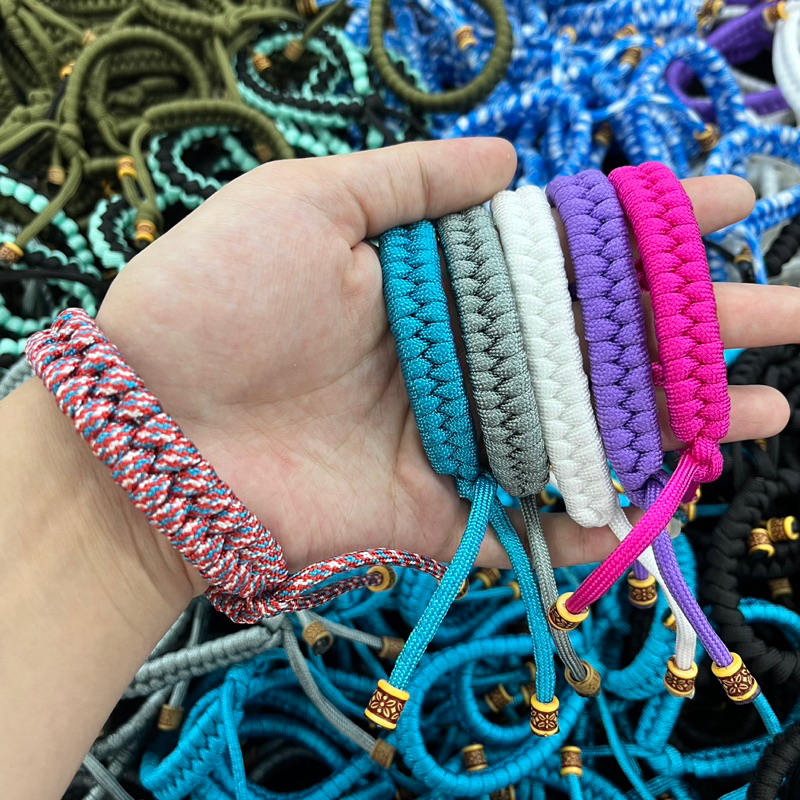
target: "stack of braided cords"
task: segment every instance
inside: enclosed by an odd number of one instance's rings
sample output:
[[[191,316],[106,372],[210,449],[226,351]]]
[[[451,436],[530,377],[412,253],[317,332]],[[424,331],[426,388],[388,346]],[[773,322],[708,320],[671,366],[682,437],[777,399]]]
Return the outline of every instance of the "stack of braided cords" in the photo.
[[[380,251],[388,316],[407,390],[425,451],[432,466],[438,473],[454,475],[459,494],[474,503],[462,545],[475,538],[474,528],[480,526],[482,535],[490,519],[517,573],[537,657],[537,689],[547,701],[552,698],[554,679],[551,658],[549,668],[545,662],[549,654],[542,636],[548,630],[536,594],[536,585],[517,537],[495,498],[485,510],[482,498],[487,484],[493,487],[494,479],[481,475],[477,448],[464,381],[457,355],[441,275],[434,228],[428,221],[393,229],[382,235]],[[415,628],[414,640],[392,673],[392,687],[402,688],[462,585],[453,577],[439,587],[426,608],[424,624]],[[475,548],[472,560],[478,555]]]
[[[772,278],[779,276],[784,266],[797,255],[800,250],[800,215],[796,215],[785,224],[778,236],[771,245],[765,256],[765,264],[768,276]]]
[[[566,602],[569,612],[581,612],[609,587],[658,536],[684,499],[691,500],[699,484],[717,479],[724,463],[718,446],[728,429],[730,410],[725,366],[714,297],[705,252],[689,198],[675,176],[661,164],[649,163],[636,167],[624,167],[614,171],[610,177],[637,238],[646,282],[650,291],[659,350],[658,376],[665,389],[670,423],[677,438],[687,443],[677,467],[654,504],[645,514],[634,530]]]
[[[501,487],[513,497],[520,497],[532,556],[541,594],[539,599],[544,611],[557,599],[557,589],[547,546],[539,519],[535,498],[547,482],[549,467],[532,385],[525,358],[522,336],[502,250],[491,216],[484,208],[475,207],[464,212],[449,215],[436,222],[458,310],[475,404],[490,466]],[[563,632],[551,631],[559,654],[576,680],[585,680],[586,669],[575,653],[568,636]]]
[[[763,519],[771,515],[773,508],[784,498],[795,498],[800,490],[800,474],[794,470],[780,469],[775,478],[753,476],[737,494],[715,528],[707,555],[708,567],[705,574],[704,594],[712,604],[712,619],[718,624],[721,636],[747,660],[748,668],[759,678],[771,678],[782,684],[787,683],[793,686],[800,684],[800,653],[792,647],[785,649],[767,643],[759,632],[746,624],[740,607],[742,594],[738,563],[747,557],[748,538],[752,529],[760,526]],[[798,546],[795,542],[777,543],[777,551],[786,548],[794,552],[794,558],[773,560],[767,565],[765,577],[772,579],[793,577],[797,571]],[[776,614],[783,610],[775,606]]]
[[[747,800],[777,800],[782,784],[788,773],[800,763],[800,723],[796,723],[784,731],[777,734],[764,750],[756,766],[755,773],[745,796]]]
[[[593,410],[578,337],[575,330],[562,250],[546,195],[537,187],[524,187],[514,192],[501,192],[492,200],[492,210],[502,241],[522,329],[525,351],[540,413],[545,443],[555,477],[571,517],[585,528],[609,525],[621,542],[630,534],[631,526],[621,509],[611,478]],[[678,623],[677,657],[680,668],[688,669],[693,662],[696,645],[695,634],[665,584],[651,551],[640,553],[642,564],[664,588]]]
[[[646,510],[654,504],[666,481],[662,466],[663,456],[654,387],[652,381],[644,315],[623,212],[608,179],[598,171],[586,171],[573,177],[556,179],[548,188],[548,196],[554,201],[564,223],[572,258],[587,344],[594,405],[598,425],[608,459],[620,483],[635,504]],[[662,531],[653,544],[655,557],[670,590],[714,661],[722,667],[731,663],[731,654],[714,631],[681,574],[668,531]]]

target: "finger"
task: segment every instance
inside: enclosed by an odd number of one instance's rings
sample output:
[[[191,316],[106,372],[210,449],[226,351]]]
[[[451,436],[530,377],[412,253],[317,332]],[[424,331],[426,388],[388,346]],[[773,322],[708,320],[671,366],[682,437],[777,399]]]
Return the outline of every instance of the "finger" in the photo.
[[[691,201],[701,233],[705,235],[740,221],[750,214],[755,204],[755,194],[751,185],[744,179],[731,175],[720,175],[689,178],[681,182]],[[554,211],[564,253],[567,255],[567,269],[570,281],[575,280],[563,225],[559,215]],[[638,250],[635,238],[631,232],[631,239],[634,257],[638,259]]]
[[[294,162],[275,162],[251,173],[282,187],[290,196],[304,200],[334,224],[353,246],[365,238],[376,236],[395,226],[440,216],[485,202],[509,184],[516,168],[516,156],[513,146],[505,140],[493,138],[469,138],[465,139],[410,143],[366,152]]]
[[[721,283],[714,286],[722,338],[726,348],[760,347],[800,342],[800,290],[793,286],[764,286],[752,284]]]
[[[731,402],[730,431],[723,441],[727,442],[768,438],[777,434],[784,428],[789,419],[790,410],[788,402],[782,393],[771,387],[755,385],[748,386],[729,386],[728,391]],[[669,425],[666,403],[663,391],[657,390],[657,400],[660,426],[662,433],[662,445],[665,451],[677,449],[684,445],[674,435]]]
[[[542,528],[554,568],[601,561],[613,551],[619,541],[609,528],[583,528],[573,521],[566,513],[547,513],[541,515]],[[506,553],[496,536],[491,531],[486,537],[479,553],[476,563],[480,566],[506,568],[510,566]],[[521,512],[509,508],[508,516],[524,543],[526,536]],[[626,509],[626,513],[635,522],[643,513],[637,509]]]

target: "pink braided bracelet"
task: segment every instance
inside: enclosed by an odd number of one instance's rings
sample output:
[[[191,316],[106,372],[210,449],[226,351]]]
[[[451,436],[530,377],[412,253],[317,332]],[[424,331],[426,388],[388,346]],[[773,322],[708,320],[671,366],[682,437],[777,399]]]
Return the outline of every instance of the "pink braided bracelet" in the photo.
[[[694,496],[698,484],[715,480],[721,472],[723,460],[718,444],[728,431],[730,408],[725,364],[714,295],[705,250],[690,199],[673,173],[659,163],[646,163],[639,166],[618,168],[609,175],[638,241],[642,267],[651,295],[663,382],[673,433],[688,445],[682,452],[679,464],[656,501],[632,532],[571,596],[562,599],[550,616],[556,624],[566,610],[565,622],[573,627],[577,617],[583,617],[589,606],[604,594],[666,527],[681,502]]]
[[[279,544],[206,461],[89,316],[81,309],[68,309],[60,314],[51,328],[29,337],[25,353],[35,373],[55,396],[60,410],[71,418],[77,431],[86,439],[95,455],[110,468],[114,479],[151,523],[211,585],[207,594],[214,605],[238,622],[255,622],[262,617],[318,605],[350,589],[368,586],[374,590],[390,587],[394,580],[389,566],[409,566],[441,578],[445,568],[432,559],[390,549],[355,552],[312,565],[290,576]],[[373,565],[370,572],[325,585],[315,591],[308,590],[347,570]]]

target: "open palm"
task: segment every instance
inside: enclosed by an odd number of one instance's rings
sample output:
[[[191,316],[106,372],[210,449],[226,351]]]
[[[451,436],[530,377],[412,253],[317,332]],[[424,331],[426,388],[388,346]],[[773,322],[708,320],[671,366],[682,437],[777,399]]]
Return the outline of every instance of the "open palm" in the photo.
[[[98,316],[99,324],[221,475],[281,542],[290,571],[350,550],[390,546],[445,560],[453,554],[469,510],[457,496],[452,481],[432,472],[420,443],[387,322],[379,261],[374,248],[365,241],[396,225],[439,216],[483,202],[508,184],[516,166],[512,147],[499,139],[479,139],[403,145],[369,153],[264,165],[233,182],[133,260],[114,283]],[[719,286],[717,299],[726,346],[755,346],[800,340],[800,292],[786,287]],[[736,177],[694,179],[686,183],[702,228],[708,232],[745,216],[752,206],[752,191]],[[788,411],[782,396],[764,386],[732,389],[733,411],[730,440],[774,435],[785,423]],[[548,515],[545,528],[556,565],[602,558],[617,542],[610,532],[582,530],[561,515]],[[480,559],[485,563],[504,563],[497,540],[487,538]],[[677,444],[665,426],[665,447]]]

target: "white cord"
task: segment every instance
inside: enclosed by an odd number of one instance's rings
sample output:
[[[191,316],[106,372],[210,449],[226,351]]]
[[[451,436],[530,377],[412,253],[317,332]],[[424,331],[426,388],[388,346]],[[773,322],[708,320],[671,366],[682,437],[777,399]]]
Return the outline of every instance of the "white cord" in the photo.
[[[795,124],[800,124],[800,41],[799,37],[800,19],[800,0],[789,0],[786,5],[787,18],[778,20],[775,27],[775,33],[773,45],[773,71],[778,85],[787,103],[795,115]]]
[[[544,436],[546,449],[569,515],[583,527],[610,527],[620,541],[633,530],[618,502],[595,418],[578,336],[576,332],[560,240],[546,195],[539,187],[527,186],[514,192],[504,191],[492,198],[492,211],[501,239],[520,321],[525,349]],[[664,583],[652,551],[649,547],[638,560],[661,586],[677,621],[676,664],[687,670],[693,662],[696,649],[696,634]]]

